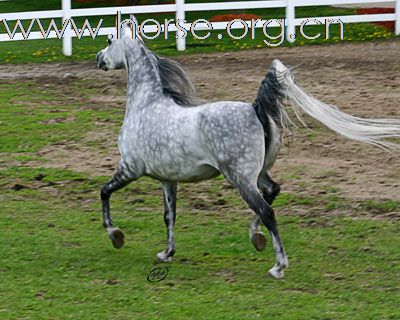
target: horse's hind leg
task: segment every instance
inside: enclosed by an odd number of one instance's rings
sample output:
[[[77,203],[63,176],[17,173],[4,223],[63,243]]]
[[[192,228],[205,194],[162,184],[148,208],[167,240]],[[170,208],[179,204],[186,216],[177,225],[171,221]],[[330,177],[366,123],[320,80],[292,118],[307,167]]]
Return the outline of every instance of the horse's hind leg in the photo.
[[[258,187],[261,191],[264,199],[270,206],[273,202],[280,192],[280,185],[274,181],[272,179],[267,172],[261,172],[258,179],[257,183]]]
[[[257,183],[259,189],[261,190],[264,200],[271,206],[274,200],[280,191],[280,187],[278,183],[274,182],[268,174],[268,173],[264,171],[260,173]],[[260,227],[261,222],[260,218],[257,214],[250,223],[249,226],[249,233],[251,241],[256,249],[260,251],[264,250],[266,245],[266,238]]]
[[[131,177],[131,175],[124,174],[123,170],[120,166],[117,171],[114,175],[102,188],[100,193],[102,202],[103,221],[103,225],[107,232],[115,248],[121,248],[124,243],[124,235],[120,229],[113,227],[112,219],[110,212],[110,202],[109,204],[110,197],[113,192],[118,190],[125,186],[135,179]]]
[[[167,249],[157,254],[158,261],[166,262],[170,262],[175,252],[174,231],[173,229],[174,227],[176,212],[176,204],[177,186],[177,182],[163,182],[164,211],[164,221],[166,225],[167,229]]]
[[[270,275],[275,278],[283,278],[283,269],[288,267],[288,260],[283,247],[278,230],[277,222],[276,221],[274,212],[270,205],[266,202],[259,192],[256,186],[250,183],[242,183],[237,186],[242,197],[248,204],[250,208],[254,211],[268,229],[272,239],[276,255],[276,263],[273,268],[268,271]]]

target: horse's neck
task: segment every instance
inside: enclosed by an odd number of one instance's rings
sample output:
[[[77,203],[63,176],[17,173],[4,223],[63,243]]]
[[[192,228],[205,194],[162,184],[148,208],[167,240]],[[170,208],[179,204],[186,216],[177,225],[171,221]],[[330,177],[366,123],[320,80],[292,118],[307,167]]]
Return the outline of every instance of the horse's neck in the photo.
[[[127,54],[128,76],[127,98],[128,102],[128,107],[132,109],[145,107],[152,101],[153,101],[162,95],[162,86],[156,65],[154,64],[150,55],[141,44],[136,44],[135,47],[130,48]]]

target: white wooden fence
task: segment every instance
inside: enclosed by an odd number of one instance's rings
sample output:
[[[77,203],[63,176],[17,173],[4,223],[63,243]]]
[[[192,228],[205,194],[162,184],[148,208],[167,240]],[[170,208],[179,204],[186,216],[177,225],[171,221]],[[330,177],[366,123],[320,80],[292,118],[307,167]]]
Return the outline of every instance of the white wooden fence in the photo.
[[[296,18],[295,11],[296,7],[331,5],[356,4],[381,3],[394,3],[394,1],[382,0],[268,0],[200,3],[185,3],[184,0],[176,0],[174,4],[134,6],[113,7],[82,9],[71,9],[71,0],[62,0],[62,9],[58,10],[26,12],[0,13],[0,21],[5,18],[7,21],[17,20],[55,18],[69,19],[75,17],[80,17],[99,16],[99,20],[102,16],[116,15],[118,10],[122,14],[160,13],[163,12],[175,12],[176,20],[185,18],[185,12],[243,9],[278,8],[285,8],[286,12],[285,17],[286,37],[287,41],[293,41],[291,35],[295,35],[295,27],[301,25],[306,19],[312,19],[306,25],[317,24],[317,20],[323,22],[327,19],[339,19],[344,23],[374,22],[387,21],[395,21],[395,34],[400,35],[400,0],[395,0],[395,13],[381,14],[353,15],[322,17]],[[72,37],[76,36],[69,24],[63,36],[63,53],[68,56],[72,55]],[[18,33],[11,40],[9,34],[0,34],[0,41],[7,41],[24,40],[23,34]],[[213,22],[212,25],[213,30],[219,30],[226,29],[229,22]],[[98,35],[108,35],[114,31],[115,27],[103,27],[99,30]],[[181,51],[185,49],[185,38],[176,38],[177,49]],[[30,33],[28,39],[43,39],[42,32],[36,31]],[[148,33],[157,31],[157,25],[146,25],[143,32]],[[179,32],[173,23],[168,26],[168,32]],[[239,29],[244,27],[241,23],[232,25],[232,29]],[[57,38],[56,32],[52,31],[47,38]],[[207,25],[199,23],[196,29],[200,29]],[[279,26],[279,24],[271,22],[269,26]],[[87,29],[83,36],[89,36],[90,34]],[[188,31],[190,24],[183,25]],[[255,27],[262,27],[262,21]],[[250,21],[245,22],[250,26]]]

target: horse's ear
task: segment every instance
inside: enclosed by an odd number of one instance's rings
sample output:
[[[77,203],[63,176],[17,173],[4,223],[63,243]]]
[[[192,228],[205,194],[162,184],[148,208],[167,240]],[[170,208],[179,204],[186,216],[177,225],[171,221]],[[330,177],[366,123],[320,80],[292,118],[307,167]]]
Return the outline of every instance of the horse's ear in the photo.
[[[130,20],[134,23],[135,23],[137,27],[138,23],[138,22],[136,18],[133,14],[130,14]]]
[[[143,41],[140,35],[140,26],[136,18],[133,14],[130,14],[130,18],[126,20],[124,20],[125,22],[126,32],[129,32],[129,34],[131,37],[133,33],[134,34],[136,35],[132,38],[135,39],[139,39],[142,43]]]
[[[135,17],[132,15],[130,15],[130,19],[126,19],[122,21],[122,35],[124,36],[128,36],[132,39],[136,39],[136,38],[138,34],[138,30],[139,26],[137,21]]]
[[[133,14],[130,14],[130,15],[129,19],[125,19],[123,22],[125,26],[131,29],[137,29],[139,26],[138,22],[136,18]]]

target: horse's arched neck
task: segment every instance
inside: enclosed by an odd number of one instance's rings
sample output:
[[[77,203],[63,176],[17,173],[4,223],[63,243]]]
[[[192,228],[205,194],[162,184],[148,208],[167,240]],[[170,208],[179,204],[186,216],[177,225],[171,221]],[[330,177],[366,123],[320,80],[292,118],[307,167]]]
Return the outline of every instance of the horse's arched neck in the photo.
[[[162,86],[159,74],[158,73],[157,67],[152,60],[152,56],[150,54],[139,40],[135,40],[137,41],[129,43],[129,47],[125,51],[127,66],[128,77],[127,94],[128,107],[145,107],[155,99],[156,99],[163,94]]]

